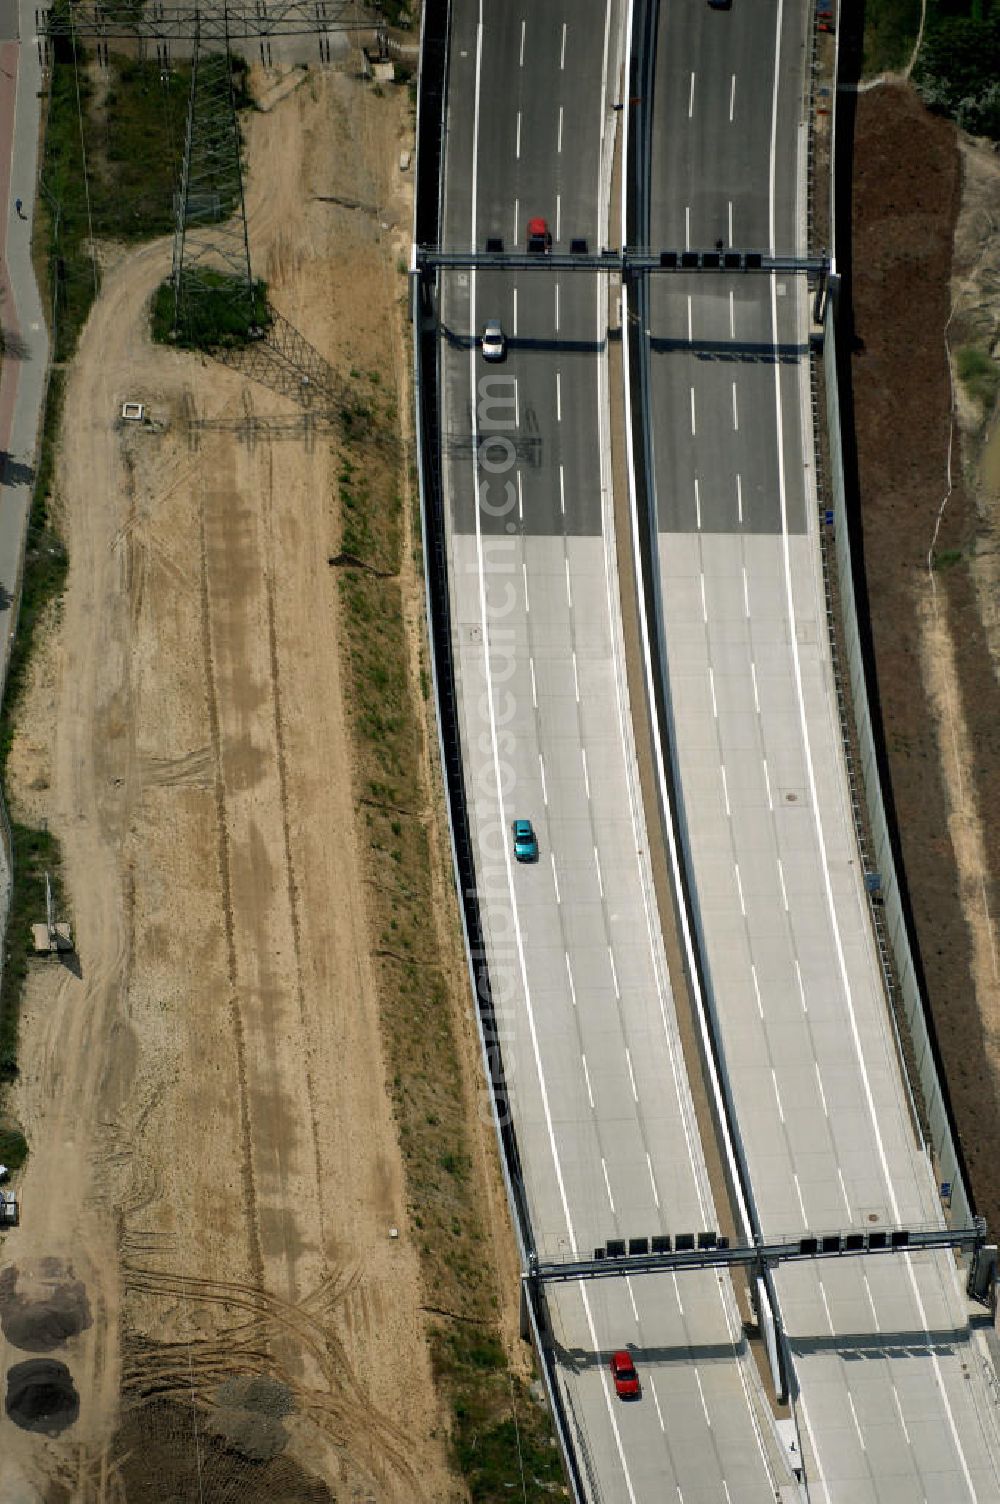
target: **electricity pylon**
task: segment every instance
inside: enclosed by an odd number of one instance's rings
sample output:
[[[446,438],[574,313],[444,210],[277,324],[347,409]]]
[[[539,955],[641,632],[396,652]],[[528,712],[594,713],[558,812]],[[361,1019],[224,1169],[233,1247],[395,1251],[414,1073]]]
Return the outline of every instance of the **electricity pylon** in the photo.
[[[196,327],[205,302],[212,298],[214,325],[231,323],[244,334],[256,322],[255,295],[250,259],[241,158],[241,136],[237,116],[228,35],[224,52],[202,52],[199,28],[195,30],[184,155],[176,204],[172,275],[175,329]]]

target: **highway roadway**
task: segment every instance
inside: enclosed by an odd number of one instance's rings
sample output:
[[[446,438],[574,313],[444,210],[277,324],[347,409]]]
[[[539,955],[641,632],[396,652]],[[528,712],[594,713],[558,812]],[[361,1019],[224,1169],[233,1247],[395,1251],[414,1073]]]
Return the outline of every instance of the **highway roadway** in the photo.
[[[478,887],[534,1237],[544,1257],[589,1252],[609,1239],[717,1227],[684,1067],[652,888],[623,664],[608,451],[606,288],[588,275],[443,273],[440,306],[443,455],[451,595],[466,778],[477,857]],[[559,1287],[550,1305],[572,1437],[593,1497],[605,1501],[772,1501],[790,1479],[728,1278],[703,1273]],[[527,217],[544,214],[559,244],[576,235],[600,244],[607,222],[613,98],[606,91],[620,43],[620,11],[605,0],[536,0],[531,4],[455,0],[450,53],[442,244],[482,248],[490,235],[523,247]],[[626,1404],[614,1396],[607,1362],[612,1349],[628,1346],[644,1382],[642,1400]],[[541,845],[537,865],[514,863],[508,826],[514,817],[532,819]],[[510,341],[506,364],[486,366],[474,337],[492,317],[500,318]]]
[[[914,1128],[882,987],[853,830],[828,642],[819,549],[809,392],[807,288],[792,276],[703,275],[650,279],[648,365],[663,634],[679,799],[710,995],[718,1015],[757,1211],[766,1234],[942,1223],[942,1209],[932,1167]],[[845,1504],[994,1500],[1000,1497],[1000,1444],[985,1351],[950,1254],[787,1268],[775,1279],[799,1388],[796,1410],[812,1497]],[[805,70],[808,6],[783,0],[735,0],[729,12],[695,2],[661,7],[656,52],[651,163],[650,233],[653,246],[732,245],[804,254]]]

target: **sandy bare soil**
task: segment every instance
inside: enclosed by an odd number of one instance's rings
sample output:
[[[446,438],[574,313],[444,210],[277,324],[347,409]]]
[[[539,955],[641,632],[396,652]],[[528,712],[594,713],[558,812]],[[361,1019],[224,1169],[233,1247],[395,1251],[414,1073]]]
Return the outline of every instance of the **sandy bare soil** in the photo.
[[[209,362],[148,344],[145,305],[169,266],[170,246],[159,243],[112,263],[69,379],[57,486],[72,570],[40,654],[11,765],[15,805],[31,819],[47,819],[62,843],[79,965],[39,965],[29,980],[15,1104],[32,1148],[22,1189],[23,1225],[3,1242],[0,1287],[3,1368],[36,1356],[65,1365],[69,1377],[48,1374],[46,1431],[5,1426],[4,1500],[413,1500],[440,1503],[465,1496],[446,1468],[447,1425],[432,1381],[398,1145],[386,1083],[354,811],[338,625],[336,443],[320,436],[251,442],[227,429],[191,432],[187,419],[300,414],[295,405]],[[398,155],[408,126],[404,91],[376,99],[343,75],[317,71],[247,125],[251,251],[279,309],[344,373],[378,371],[393,388],[399,330],[386,315],[384,284],[397,256],[387,224],[409,225]],[[115,418],[123,398],[147,402],[158,431],[124,429]]]
[[[976,1202],[994,1230],[1000,1225],[1000,1187],[994,1147],[1000,1134],[1000,991],[996,923],[1000,910],[996,834],[1000,826],[1000,703],[997,684],[998,632],[997,497],[988,495],[977,460],[981,417],[950,377],[949,352],[1000,318],[1000,279],[993,227],[1000,209],[1000,173],[990,148],[961,145],[955,127],[926,113],[913,91],[899,84],[872,90],[859,98],[854,163],[854,306],[857,331],[864,343],[853,366],[867,579],[880,699],[904,860],[931,1008]]]

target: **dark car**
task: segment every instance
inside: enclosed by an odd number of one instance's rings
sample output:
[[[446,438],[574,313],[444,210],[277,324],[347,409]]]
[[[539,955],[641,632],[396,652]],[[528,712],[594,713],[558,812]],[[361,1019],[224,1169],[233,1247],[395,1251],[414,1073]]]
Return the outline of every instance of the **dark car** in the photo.
[[[641,1385],[631,1356],[627,1350],[619,1350],[612,1354],[610,1362],[616,1393],[621,1399],[637,1399],[641,1397]]]
[[[530,820],[517,819],[512,822],[512,830],[514,854],[517,861],[525,863],[537,862],[539,853],[537,839]]]

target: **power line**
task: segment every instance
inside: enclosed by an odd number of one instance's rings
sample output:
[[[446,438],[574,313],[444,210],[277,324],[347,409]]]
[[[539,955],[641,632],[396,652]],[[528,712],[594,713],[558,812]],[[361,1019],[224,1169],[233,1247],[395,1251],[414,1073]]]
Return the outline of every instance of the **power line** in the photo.
[[[377,0],[366,8],[365,23],[360,25],[355,0],[260,0],[254,4],[200,5],[196,3],[169,5],[153,0],[152,4],[136,7],[130,4],[106,4],[99,0],[72,0],[36,10],[36,30],[49,40],[72,35],[98,37],[103,43],[112,38],[129,38],[164,42],[200,40],[201,46],[238,39],[289,36],[317,33],[383,29],[386,21]]]

